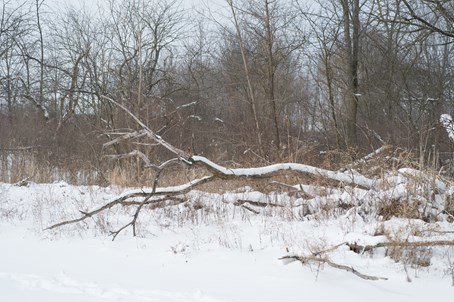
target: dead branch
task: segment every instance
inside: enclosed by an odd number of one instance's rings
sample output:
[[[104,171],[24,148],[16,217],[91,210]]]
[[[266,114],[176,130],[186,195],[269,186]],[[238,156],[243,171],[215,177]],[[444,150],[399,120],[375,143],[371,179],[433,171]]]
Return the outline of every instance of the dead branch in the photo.
[[[363,164],[366,163],[373,158],[378,155],[391,148],[391,146],[389,145],[385,145],[381,147],[361,158],[349,164],[345,167],[339,170],[339,171],[343,172],[348,170],[359,164]]]
[[[185,201],[181,198],[174,198],[168,197],[160,199],[151,200],[152,194],[143,200],[145,201],[139,202],[123,202],[122,205],[129,205],[134,204],[138,205],[131,221],[115,231],[111,231],[110,233],[112,236],[112,241],[114,241],[117,236],[125,229],[130,226],[132,226],[133,232],[133,236],[137,235],[136,229],[136,225],[139,214],[142,209],[145,205],[151,204],[154,206],[150,209],[155,209],[159,207],[164,207],[170,205],[168,202],[170,200],[174,201],[171,205],[176,205]]]
[[[103,144],[103,148],[113,145],[122,141],[130,139],[135,138],[135,139],[143,137],[147,135],[147,133],[145,130],[141,130],[139,131],[135,131],[124,134],[116,138],[115,139]]]
[[[165,170],[163,169],[167,168],[172,165],[178,164],[182,163],[181,162],[179,158],[173,158],[164,162],[157,166],[150,163],[150,165],[146,167],[148,167],[153,168],[159,171],[160,170]]]
[[[109,209],[117,205],[125,203],[130,199],[142,197],[143,198],[147,198],[152,195],[156,196],[163,195],[180,195],[186,193],[193,188],[209,181],[213,180],[213,176],[209,176],[197,179],[182,185],[173,187],[155,188],[154,193],[153,193],[152,189],[143,189],[133,190],[126,192],[116,199],[92,211],[87,212],[85,211],[80,211],[83,215],[78,218],[61,222],[48,227],[44,230],[49,230],[66,225],[80,222],[97,214],[101,212]],[[154,199],[150,199],[140,203],[141,204],[146,204],[158,201]]]
[[[290,256],[284,256],[278,259],[280,260],[284,260],[299,261],[303,264],[307,264],[308,262],[312,262],[325,263],[334,268],[347,271],[352,273],[361,278],[367,280],[387,280],[387,278],[383,277],[376,276],[372,276],[361,273],[352,267],[335,263],[325,257],[313,256],[292,256],[288,255]]]
[[[269,206],[270,207],[284,207],[283,205],[272,203],[266,202],[262,202],[250,200],[237,199],[237,200],[232,203],[235,206],[241,207],[257,215],[261,213],[260,211],[253,208],[254,207],[260,208],[263,209]],[[231,202],[227,202],[223,201],[226,203],[230,203]]]
[[[273,207],[285,207],[282,205],[273,203],[265,202],[261,202],[250,200],[237,199],[233,204],[237,206],[248,205],[264,208],[268,206]]]
[[[75,219],[64,221],[53,225],[49,227],[45,228],[45,230],[49,230],[66,225],[80,222],[97,214],[103,211],[111,208],[118,204],[122,203],[127,198],[125,197],[121,197],[102,206],[95,210],[88,212],[82,211],[78,211],[84,215],[80,217]]]
[[[167,206],[176,205],[185,202],[185,199],[179,197],[171,196],[166,196],[161,198],[148,201],[149,207],[150,209],[163,208]],[[125,207],[130,206],[139,205],[143,203],[143,201],[138,201],[133,200],[129,201],[125,201],[120,204]]]
[[[179,157],[183,160],[188,160],[190,156],[187,152],[184,151],[173,146],[163,139],[157,134],[147,127],[142,121],[129,111],[126,107],[110,98],[106,96],[102,97],[113,103],[122,109],[136,121],[143,129],[142,131],[146,131],[148,137],[152,139],[161,145],[165,148],[173,153]]]
[[[245,209],[253,213],[258,215],[259,214],[261,213],[259,211],[254,209],[250,207],[246,204],[241,204],[240,206]]]
[[[440,230],[429,229],[427,230],[423,230],[420,232],[427,233],[431,233],[446,234],[453,234],[454,232],[454,231]]]
[[[109,159],[116,160],[124,159],[133,157],[137,157],[143,160],[145,164],[145,167],[149,167],[152,166],[151,162],[147,156],[145,154],[138,150],[136,150],[129,152],[130,153],[115,155],[107,155],[103,156]]]
[[[327,249],[319,251],[312,252],[312,255],[315,256],[319,256],[333,251],[346,244],[347,244],[347,242],[343,242]]]

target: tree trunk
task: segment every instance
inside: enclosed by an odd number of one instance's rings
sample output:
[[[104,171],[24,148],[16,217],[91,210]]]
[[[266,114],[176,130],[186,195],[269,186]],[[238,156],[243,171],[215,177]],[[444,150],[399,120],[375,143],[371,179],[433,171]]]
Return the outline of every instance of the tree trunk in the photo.
[[[261,133],[259,124],[258,119],[257,108],[254,90],[253,90],[248,64],[241,32],[233,2],[232,0],[226,0],[231,10],[239,44],[243,63],[244,70],[247,82],[248,92],[249,95],[251,108],[255,125],[258,144],[259,144],[259,149],[262,156],[263,154],[263,147]]]
[[[270,15],[269,8],[269,0],[265,0],[265,25],[267,38],[266,39],[267,48],[268,64],[267,68],[268,70],[267,74],[268,80],[268,99],[271,105],[272,109],[272,116],[274,131],[274,141],[276,149],[276,155],[279,156],[280,146],[280,134],[279,129],[277,109],[275,97],[275,67],[273,51],[273,35],[271,27]]]
[[[346,117],[346,142],[347,148],[355,148],[357,145],[357,125],[358,89],[359,84],[358,79],[359,43],[360,26],[359,13],[359,0],[353,0],[353,6],[350,13],[350,10],[348,0],[341,0],[343,12],[344,40],[347,59],[348,83],[347,92],[345,97]]]

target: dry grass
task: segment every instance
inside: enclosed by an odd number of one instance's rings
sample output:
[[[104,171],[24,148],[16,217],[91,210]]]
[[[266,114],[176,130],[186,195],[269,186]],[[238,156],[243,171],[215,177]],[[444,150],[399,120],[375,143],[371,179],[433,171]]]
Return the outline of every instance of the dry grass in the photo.
[[[49,183],[59,181],[64,181],[72,184],[81,185],[86,185],[101,184],[103,181],[102,175],[88,163],[86,161],[70,159],[58,164],[52,164],[47,160],[40,158],[32,152],[19,152],[12,154],[2,155],[0,159],[0,181],[7,183],[16,183],[24,180],[28,180],[40,183]]]
[[[423,218],[419,210],[420,206],[420,201],[409,199],[403,201],[401,200],[393,200],[385,201],[379,205],[378,210],[378,215],[382,217],[385,221],[390,219],[393,217],[398,217],[412,219],[419,219]]]

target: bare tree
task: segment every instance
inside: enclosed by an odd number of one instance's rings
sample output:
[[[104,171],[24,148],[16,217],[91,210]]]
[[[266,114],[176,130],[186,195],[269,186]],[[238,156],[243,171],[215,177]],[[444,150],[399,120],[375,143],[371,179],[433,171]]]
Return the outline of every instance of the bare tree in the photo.
[[[452,1],[448,0],[396,0],[396,6],[400,8],[405,14],[398,21],[416,28],[416,30],[427,30],[430,32],[439,34],[450,38],[454,38],[454,32],[453,28],[454,20],[454,5]]]
[[[345,99],[346,97],[346,143],[348,148],[355,148],[357,145],[357,114],[359,91],[358,92],[359,84],[358,72],[359,60],[360,23],[360,4],[359,0],[355,0],[351,1],[347,0],[340,0],[343,14],[343,28],[344,42],[348,71],[347,89]]]
[[[252,85],[251,76],[249,69],[248,59],[247,59],[245,47],[243,37],[241,31],[240,25],[237,17],[236,10],[233,0],[225,0],[227,1],[231,11],[234,25],[240,49],[242,58],[244,71],[247,83],[248,90],[248,94],[250,101],[251,110],[254,121],[257,138],[257,142],[263,156],[263,149],[262,136],[261,131],[258,120],[257,103],[254,89]]]

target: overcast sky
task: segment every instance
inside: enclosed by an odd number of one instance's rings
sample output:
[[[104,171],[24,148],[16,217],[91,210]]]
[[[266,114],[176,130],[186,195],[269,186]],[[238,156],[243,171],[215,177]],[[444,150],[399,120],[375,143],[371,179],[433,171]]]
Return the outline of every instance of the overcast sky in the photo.
[[[98,5],[102,5],[108,3],[108,0],[46,0],[45,3],[51,7],[56,8],[62,7],[69,5],[73,6],[77,8],[83,7],[83,6],[95,9]],[[193,7],[197,8],[201,8],[207,4],[212,8],[221,6],[225,6],[225,0],[181,0],[182,4],[187,8],[191,8]],[[138,0],[136,1],[142,1]],[[148,0],[143,0],[146,1]]]

